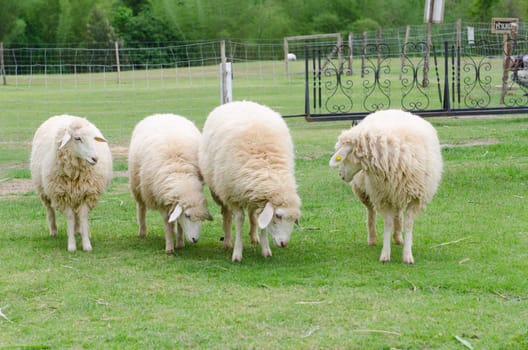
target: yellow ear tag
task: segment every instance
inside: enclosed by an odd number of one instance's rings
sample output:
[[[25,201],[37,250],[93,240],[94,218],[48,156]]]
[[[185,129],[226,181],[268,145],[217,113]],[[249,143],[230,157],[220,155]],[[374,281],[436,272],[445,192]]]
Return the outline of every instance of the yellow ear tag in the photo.
[[[341,155],[337,155],[335,159],[336,159],[337,162],[340,162],[342,160],[342,156]]]

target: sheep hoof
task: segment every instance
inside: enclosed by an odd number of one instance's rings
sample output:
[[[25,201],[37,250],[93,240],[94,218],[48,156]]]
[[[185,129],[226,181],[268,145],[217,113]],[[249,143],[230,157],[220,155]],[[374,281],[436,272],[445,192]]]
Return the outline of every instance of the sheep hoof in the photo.
[[[67,252],[75,252],[76,250],[76,246],[74,245],[75,246],[71,246],[69,245],[67,250],[69,251]]]
[[[380,257],[380,262],[385,263],[391,262],[390,261],[390,255],[389,255],[382,253]]]
[[[392,238],[394,238],[394,241],[396,245],[403,245],[403,240],[401,235],[397,236],[396,235]]]
[[[241,262],[242,260],[242,254],[237,254],[233,253],[232,260],[232,262]]]
[[[51,230],[50,232],[50,236],[52,237],[56,237],[57,235],[57,230]]]
[[[231,241],[225,241],[224,239],[224,248],[227,249],[232,249],[233,247],[233,245]]]
[[[166,249],[165,252],[167,255],[170,255],[175,253],[175,250],[173,249]]]
[[[404,255],[403,258],[403,263],[408,264],[414,264],[414,259],[412,255],[412,254],[408,255]]]
[[[376,246],[377,242],[375,238],[374,240],[369,240],[368,243],[369,246]]]
[[[251,236],[251,240],[252,244],[259,244],[260,242],[260,240],[258,236]]]
[[[261,251],[263,257],[271,257],[272,255],[271,249],[267,248],[269,249],[263,249],[262,252]]]
[[[90,246],[85,246],[87,247],[83,247],[83,251],[87,252],[91,252],[92,251],[92,247]]]

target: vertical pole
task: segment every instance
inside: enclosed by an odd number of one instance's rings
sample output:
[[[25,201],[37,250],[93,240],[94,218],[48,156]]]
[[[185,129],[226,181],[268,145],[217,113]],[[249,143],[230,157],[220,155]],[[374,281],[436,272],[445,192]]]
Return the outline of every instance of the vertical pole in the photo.
[[[382,59],[381,40],[381,28],[378,28],[377,31],[377,40],[376,44],[377,50],[377,63],[378,69],[379,71],[380,67]]]
[[[407,25],[406,28],[404,43],[402,51],[401,61],[400,70],[400,81],[402,78],[403,68],[406,56],[408,43],[409,39],[411,25]]]
[[[364,76],[364,74],[366,50],[367,32],[363,32],[362,51],[361,71],[361,78],[365,77]]]
[[[117,82],[119,85],[120,81],[120,67],[119,50],[119,45],[117,41],[115,41],[115,56],[116,60],[117,78]]]
[[[444,93],[443,110],[446,111],[450,111],[451,108],[450,105],[449,80],[449,50],[448,43],[446,40],[444,43]]]
[[[225,40],[220,41],[221,64],[221,69],[220,73],[221,75],[220,79],[221,89],[221,104],[224,104],[228,102],[227,99],[227,95],[226,74],[226,63],[225,44]]]
[[[3,81],[3,85],[7,85],[6,78],[5,68],[4,63],[4,53],[3,42],[0,42],[0,73],[2,76]]]
[[[348,66],[349,74],[352,75],[353,73],[353,33],[349,31],[348,38],[349,55],[348,60]]]
[[[288,46],[288,42],[287,38],[284,38],[284,45],[283,43],[284,51],[285,69],[286,74],[288,77],[289,73],[288,56],[289,47]]]
[[[502,88],[500,100],[500,104],[504,104],[504,99],[507,91],[508,75],[510,65],[511,55],[508,49],[508,39],[507,33],[503,34],[503,50],[504,54],[503,67]]]
[[[424,60],[422,87],[427,87],[428,85],[429,59],[430,57],[430,50],[432,39],[432,23],[428,21],[427,26],[427,35]]]
[[[343,40],[342,35],[343,34],[339,33],[337,38],[338,54],[338,59],[339,71],[342,72],[343,62]]]
[[[310,117],[310,107],[309,88],[309,55],[308,46],[305,46],[305,117]]]

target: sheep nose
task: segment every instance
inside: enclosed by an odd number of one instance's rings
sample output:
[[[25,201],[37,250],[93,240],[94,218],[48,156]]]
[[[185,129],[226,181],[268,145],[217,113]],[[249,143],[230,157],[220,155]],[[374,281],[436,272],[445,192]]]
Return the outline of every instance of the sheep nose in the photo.
[[[282,248],[287,246],[287,242],[281,241],[280,243],[280,247],[282,247]]]
[[[196,238],[192,238],[192,242],[195,243],[199,242],[198,241],[198,239]]]
[[[92,163],[95,164],[97,163],[98,159],[98,157],[94,156],[95,157],[91,157]]]

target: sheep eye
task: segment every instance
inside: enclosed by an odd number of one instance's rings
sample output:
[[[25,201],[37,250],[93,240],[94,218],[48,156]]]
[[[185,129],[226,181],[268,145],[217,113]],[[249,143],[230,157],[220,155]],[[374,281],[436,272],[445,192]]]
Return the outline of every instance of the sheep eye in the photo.
[[[77,136],[73,138],[75,139],[73,140],[78,141],[83,141],[80,139],[82,138]]]
[[[185,217],[188,219],[192,218],[191,217],[191,215],[187,213],[185,213]]]
[[[283,218],[283,215],[281,214],[275,214],[275,217],[280,220],[281,219]]]

